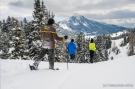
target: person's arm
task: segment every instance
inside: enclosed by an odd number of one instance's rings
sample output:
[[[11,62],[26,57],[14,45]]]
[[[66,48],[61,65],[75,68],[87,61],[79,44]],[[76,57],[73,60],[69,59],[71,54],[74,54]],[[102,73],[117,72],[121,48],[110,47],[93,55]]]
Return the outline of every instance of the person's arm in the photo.
[[[76,43],[75,45],[75,49],[77,49]]]
[[[54,27],[53,30],[54,33],[52,33],[55,40],[62,41],[64,40],[64,37],[59,37],[56,32],[56,29]]]
[[[94,47],[96,52],[96,46],[94,42]]]
[[[76,55],[77,53],[77,47],[75,43],[74,46]]]

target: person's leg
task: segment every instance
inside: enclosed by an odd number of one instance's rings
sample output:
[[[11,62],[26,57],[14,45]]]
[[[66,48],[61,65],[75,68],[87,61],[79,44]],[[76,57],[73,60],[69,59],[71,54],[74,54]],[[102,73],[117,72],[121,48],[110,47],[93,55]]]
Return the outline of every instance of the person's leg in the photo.
[[[54,49],[49,49],[48,54],[49,65],[49,69],[54,69],[54,59],[55,55],[54,54]]]
[[[38,66],[40,62],[40,60],[36,60],[36,62],[35,60],[33,64],[34,68],[34,69],[38,69]]]
[[[75,56],[74,54],[70,54],[70,61],[73,62],[74,62]]]
[[[91,51],[89,51],[89,57],[90,55],[89,60],[89,64],[91,61]]]
[[[34,61],[33,65],[35,69],[39,69],[38,68],[39,63],[43,60],[43,58],[46,53],[46,49],[42,49],[39,55],[34,58],[35,61]]]
[[[75,61],[75,54],[72,54],[72,60],[74,64]]]
[[[34,61],[33,65],[35,70],[38,69],[38,66],[42,59],[39,54],[38,57],[37,55],[34,59]]]
[[[90,50],[90,63],[93,63],[94,51],[92,50]]]
[[[70,61],[72,64],[73,57],[72,53],[71,55],[70,53]]]

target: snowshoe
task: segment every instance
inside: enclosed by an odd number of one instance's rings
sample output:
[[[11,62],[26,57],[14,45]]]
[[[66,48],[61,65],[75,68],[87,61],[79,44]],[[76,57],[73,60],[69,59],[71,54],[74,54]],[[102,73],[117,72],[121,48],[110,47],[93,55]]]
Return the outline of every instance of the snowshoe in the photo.
[[[55,70],[59,70],[59,68],[52,68],[54,69],[50,68],[48,69]]]
[[[59,68],[54,69],[57,70],[59,70]]]
[[[29,64],[30,71],[31,70],[37,70],[35,67],[35,66]]]

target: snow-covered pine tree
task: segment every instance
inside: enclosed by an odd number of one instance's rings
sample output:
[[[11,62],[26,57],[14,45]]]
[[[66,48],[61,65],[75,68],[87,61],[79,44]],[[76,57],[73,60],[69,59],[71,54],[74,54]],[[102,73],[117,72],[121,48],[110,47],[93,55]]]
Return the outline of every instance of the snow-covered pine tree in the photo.
[[[39,25],[37,26],[41,27],[47,24],[48,19],[50,18],[54,18],[55,15],[53,14],[54,13],[50,14],[50,11],[47,10],[46,5],[45,7],[43,0],[42,2],[39,0],[35,0],[34,7],[33,15],[34,21],[36,24],[34,25]]]
[[[77,35],[76,39],[77,47],[77,54],[78,58],[81,58],[76,60],[79,61],[84,62],[86,57],[86,53],[88,49],[87,49],[85,41],[85,34],[82,32],[81,32]],[[83,53],[83,54],[82,55],[82,53]]]
[[[0,58],[3,59],[8,59],[10,57],[9,48],[10,47],[9,40],[8,33],[4,32],[0,32]]]
[[[23,59],[24,57],[24,53],[26,49],[25,46],[26,46],[25,43],[25,36],[24,31],[23,33],[21,26],[20,28],[19,21],[17,19],[13,18],[13,22],[12,20],[13,26],[9,33],[10,39],[10,45],[11,59]]]
[[[9,32],[11,30],[13,22],[12,23],[12,19],[9,15],[6,21],[7,27],[7,31]]]
[[[10,29],[12,24],[11,25],[12,20],[10,16],[8,16],[8,17],[5,21],[4,19],[2,23],[1,21],[1,31],[4,32],[9,32]]]
[[[106,50],[107,49],[111,48],[112,40],[111,42],[111,38],[112,37],[108,36],[106,38],[106,44],[105,42],[106,46]]]
[[[5,20],[2,21],[1,31],[4,32],[8,32],[8,29],[7,24]]]
[[[135,29],[132,29],[129,34],[128,36],[129,40],[129,47],[128,56],[130,56],[135,55]]]
[[[98,36],[96,40],[95,39],[96,48],[97,46],[97,51],[95,59],[95,61],[99,62],[97,61],[104,61],[108,60],[108,49],[107,51],[108,47],[108,42],[110,42],[109,45],[110,48],[111,44],[110,38],[107,38],[109,37],[102,35],[104,36]]]
[[[28,22],[26,18],[24,18],[22,22],[21,20],[21,26],[23,29],[27,29],[27,26]]]
[[[0,21],[0,33],[1,31],[2,25],[2,21]]]
[[[32,53],[30,53],[37,50],[38,51],[40,50],[41,42],[39,31],[40,30],[45,26],[47,22],[50,17],[48,13],[48,11],[45,6],[43,0],[41,4],[40,0],[35,0],[34,6],[33,17],[35,19],[27,24],[27,29],[25,31],[26,34],[27,32],[26,36],[28,44],[28,46],[30,50],[28,52],[30,56]],[[35,54],[33,55],[31,56],[33,56],[37,55]],[[36,51],[35,53],[37,53]],[[27,30],[28,29],[30,30]]]
[[[35,24],[36,25],[39,27],[41,27],[43,24],[43,19],[44,15],[42,10],[40,0],[35,0],[34,7],[33,16]]]
[[[126,46],[128,42],[128,35],[127,34],[129,33],[126,32],[124,32],[121,34],[119,39],[122,38],[123,40],[120,45],[122,48],[122,46]]]
[[[8,17],[5,21],[4,19],[2,23],[1,22],[1,27],[0,40],[0,47],[1,53],[0,51],[0,56],[2,59],[6,59],[10,57],[10,51],[9,53],[10,49],[9,51],[10,45],[10,38],[11,38],[9,33],[12,27],[12,19],[9,15]]]
[[[82,32],[80,32],[77,36],[76,41],[78,48],[78,49],[76,50],[81,51],[85,49],[85,34]]]
[[[102,41],[102,37],[101,36],[97,36],[96,41],[95,39],[96,49],[97,50],[94,61],[97,62],[102,61],[102,54],[101,49],[102,51],[103,47],[102,43],[103,45]]]
[[[37,53],[36,50],[39,49],[40,50],[37,44],[36,46],[36,43],[40,41],[40,36],[39,31],[44,25],[44,20],[43,22],[44,15],[43,10],[41,5],[40,0],[35,0],[34,7],[33,16],[34,20],[28,23],[26,28],[28,29],[25,29],[26,36],[27,40],[28,48],[29,49],[28,52],[30,54],[28,54],[31,58],[31,54],[33,54],[33,51],[34,53],[34,55],[32,55],[33,58],[33,56],[37,55],[35,53]]]
[[[43,20],[42,25],[45,26],[46,25],[49,18],[54,18],[55,14],[54,16],[53,11],[51,15],[50,12],[51,11],[48,11],[44,3],[44,1],[42,1],[41,4],[41,11],[43,15],[42,22]]]

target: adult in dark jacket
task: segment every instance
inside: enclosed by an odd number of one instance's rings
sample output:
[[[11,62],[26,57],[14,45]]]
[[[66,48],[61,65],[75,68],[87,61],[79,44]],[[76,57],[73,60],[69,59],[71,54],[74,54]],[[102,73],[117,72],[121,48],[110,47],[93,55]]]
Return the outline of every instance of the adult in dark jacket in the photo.
[[[75,58],[75,57],[77,50],[76,44],[74,43],[74,39],[71,39],[71,41],[67,46],[68,54],[70,55],[70,59],[73,61]]]

